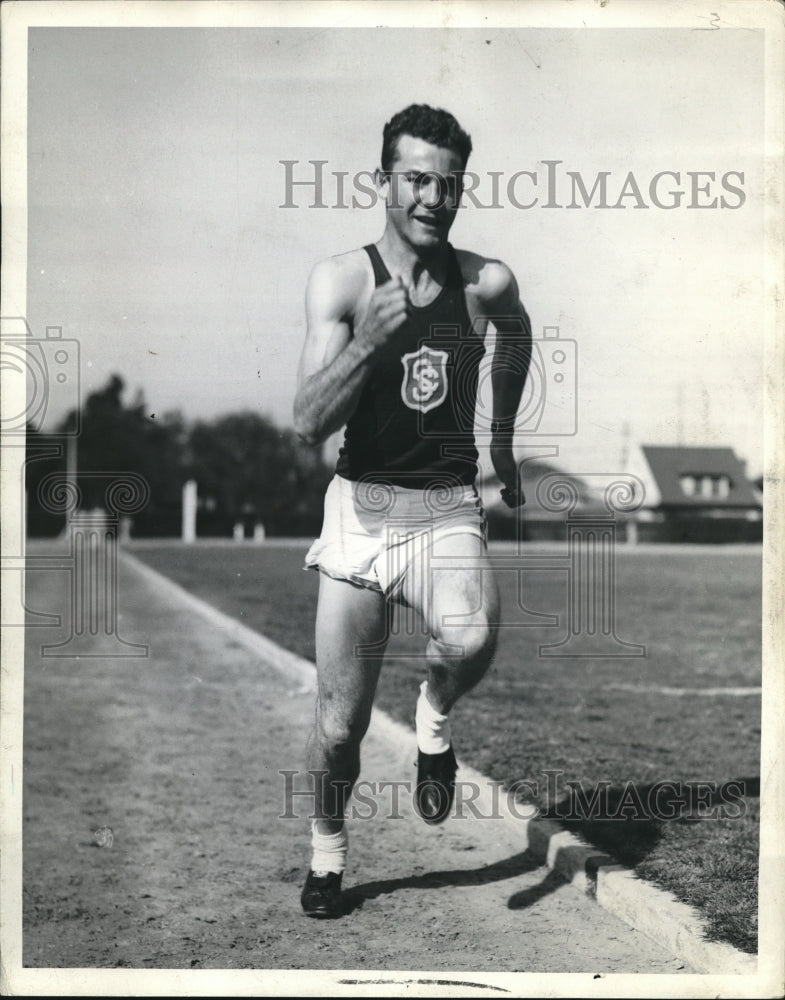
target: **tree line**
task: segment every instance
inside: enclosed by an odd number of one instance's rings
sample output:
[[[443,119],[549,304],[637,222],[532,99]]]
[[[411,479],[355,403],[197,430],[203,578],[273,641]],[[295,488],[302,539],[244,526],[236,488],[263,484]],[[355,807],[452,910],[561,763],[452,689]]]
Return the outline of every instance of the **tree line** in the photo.
[[[251,410],[188,423],[179,411],[158,415],[150,413],[141,391],[130,404],[124,401],[125,383],[119,375],[113,375],[105,386],[89,395],[79,411],[72,411],[49,433],[28,425],[25,476],[28,534],[53,535],[63,530],[66,516],[52,511],[44,495],[47,482],[66,480],[70,448],[81,510],[103,506],[107,483],[129,472],[144,478],[150,495],[145,507],[133,515],[132,534],[136,537],[179,537],[183,483],[195,479],[198,491],[197,536],[229,536],[239,521],[250,535],[255,524],[262,524],[268,536],[319,534],[324,493],[332,474],[319,452],[303,444],[291,429],[279,427],[264,415]]]

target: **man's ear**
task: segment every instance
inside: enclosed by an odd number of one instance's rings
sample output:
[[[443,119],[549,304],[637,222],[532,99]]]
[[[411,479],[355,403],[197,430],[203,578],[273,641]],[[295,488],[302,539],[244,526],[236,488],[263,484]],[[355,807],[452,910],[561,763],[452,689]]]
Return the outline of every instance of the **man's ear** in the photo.
[[[400,175],[390,171],[385,171],[381,167],[377,167],[374,174],[374,178],[375,184],[387,208],[394,209],[401,207],[400,184]]]
[[[388,173],[383,171],[381,167],[376,167],[374,174],[374,182],[377,189],[386,203],[390,189],[390,178]]]

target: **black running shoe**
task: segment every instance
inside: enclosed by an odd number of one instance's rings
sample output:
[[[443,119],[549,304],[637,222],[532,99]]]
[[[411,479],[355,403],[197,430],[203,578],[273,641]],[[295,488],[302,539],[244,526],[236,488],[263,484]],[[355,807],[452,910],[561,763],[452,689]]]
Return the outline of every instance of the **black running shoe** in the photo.
[[[418,770],[415,797],[415,806],[418,813],[426,823],[434,825],[442,823],[447,817],[453,804],[455,789],[455,777],[457,769],[457,762],[451,744],[447,751],[437,754],[426,754],[418,749]]]
[[[311,917],[329,919],[341,916],[343,912],[343,903],[341,889],[342,873],[329,872],[316,874],[310,869],[301,896],[301,903],[304,913]]]

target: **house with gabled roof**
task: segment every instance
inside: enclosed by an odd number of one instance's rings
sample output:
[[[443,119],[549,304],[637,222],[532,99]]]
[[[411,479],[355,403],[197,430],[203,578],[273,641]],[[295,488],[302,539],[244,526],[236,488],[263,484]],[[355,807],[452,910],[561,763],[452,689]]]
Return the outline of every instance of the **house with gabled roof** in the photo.
[[[644,445],[632,450],[626,468],[619,478],[633,477],[640,488],[641,504],[629,513],[616,515],[619,540],[649,542],[760,542],[762,538],[762,492],[747,477],[743,463],[729,447],[665,446]],[[590,476],[575,476],[543,460],[531,459],[523,467],[523,486],[527,501],[524,507],[511,511],[501,502],[499,491],[501,484],[489,468],[477,483],[493,539],[562,540],[565,536],[566,511],[542,506],[538,487],[543,478],[556,474],[569,478],[576,486],[578,498],[573,512],[580,516],[607,513],[602,490],[593,489]]]
[[[646,465],[639,470],[646,487],[646,505],[637,518],[641,530],[640,537],[668,541],[726,542],[735,541],[760,541],[762,537],[762,504],[759,494],[747,478],[744,465],[730,447],[663,446],[643,445],[640,451]]]

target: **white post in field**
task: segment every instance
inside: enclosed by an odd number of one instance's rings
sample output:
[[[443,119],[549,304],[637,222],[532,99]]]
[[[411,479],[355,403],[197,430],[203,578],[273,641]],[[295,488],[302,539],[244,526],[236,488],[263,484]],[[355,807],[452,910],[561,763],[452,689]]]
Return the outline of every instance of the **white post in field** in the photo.
[[[196,480],[189,480],[184,484],[182,492],[182,542],[190,544],[196,540],[197,485]]]

